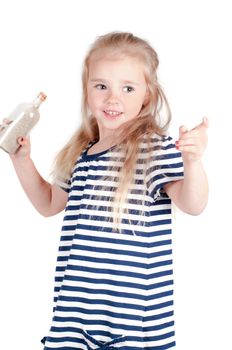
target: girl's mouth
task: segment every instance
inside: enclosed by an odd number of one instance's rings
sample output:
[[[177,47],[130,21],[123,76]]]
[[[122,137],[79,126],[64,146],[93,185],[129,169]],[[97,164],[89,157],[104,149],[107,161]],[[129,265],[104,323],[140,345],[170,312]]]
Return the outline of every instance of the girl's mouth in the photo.
[[[115,119],[122,115],[124,113],[117,111],[109,110],[105,110],[103,111],[105,116],[106,117],[110,119]]]

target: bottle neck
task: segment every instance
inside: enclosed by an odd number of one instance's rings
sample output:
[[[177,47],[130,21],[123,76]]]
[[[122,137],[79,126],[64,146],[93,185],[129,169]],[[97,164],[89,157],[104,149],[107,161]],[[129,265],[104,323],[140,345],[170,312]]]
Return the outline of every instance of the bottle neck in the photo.
[[[38,97],[37,97],[32,101],[34,102],[32,102],[35,108],[38,109],[43,101]]]
[[[41,104],[45,99],[46,101],[46,97],[48,97],[42,92],[39,93],[39,94],[33,102],[34,107],[38,109]]]

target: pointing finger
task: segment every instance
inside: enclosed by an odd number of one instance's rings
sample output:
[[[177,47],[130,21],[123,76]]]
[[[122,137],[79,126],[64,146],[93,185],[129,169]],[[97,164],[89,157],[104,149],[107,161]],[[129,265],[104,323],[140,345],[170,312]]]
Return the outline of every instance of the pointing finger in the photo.
[[[204,117],[202,120],[202,122],[191,130],[198,130],[203,128],[207,129],[209,126],[209,122],[207,117]]]
[[[209,126],[209,121],[207,117],[203,117],[203,119],[202,120],[206,128],[210,127]]]

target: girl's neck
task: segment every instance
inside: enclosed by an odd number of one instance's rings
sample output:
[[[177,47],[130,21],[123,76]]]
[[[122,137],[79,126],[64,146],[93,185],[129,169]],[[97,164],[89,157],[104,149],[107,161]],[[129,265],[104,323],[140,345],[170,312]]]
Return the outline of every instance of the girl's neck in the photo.
[[[114,145],[115,145],[117,138],[116,133],[114,133],[114,134],[106,136],[101,136],[100,134],[99,140],[97,142],[98,145],[109,145],[110,147]]]
[[[104,149],[107,149],[115,145],[116,144],[116,140],[115,139],[111,137],[112,138],[108,138],[100,139],[96,142],[94,146],[97,146]]]
[[[105,138],[104,140],[100,140],[93,144],[88,151],[87,155],[91,155],[105,151],[116,145],[116,141],[109,138]]]

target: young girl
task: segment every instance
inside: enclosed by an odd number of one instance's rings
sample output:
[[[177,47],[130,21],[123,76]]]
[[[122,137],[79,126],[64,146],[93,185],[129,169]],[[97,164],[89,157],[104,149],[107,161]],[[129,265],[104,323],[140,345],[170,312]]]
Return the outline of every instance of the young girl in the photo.
[[[55,281],[54,313],[49,333],[43,340],[45,350],[72,350],[76,349],[95,350],[117,349],[126,350],[133,349],[162,350],[175,348],[173,301],[172,243],[171,220],[171,200],[183,211],[193,215],[199,215],[206,206],[208,194],[207,180],[201,161],[201,157],[206,147],[207,140],[206,131],[209,122],[205,119],[191,131],[181,126],[179,140],[175,142],[165,134],[171,117],[167,100],[157,78],[158,57],[153,48],[145,41],[129,33],[113,32],[98,38],[92,46],[84,62],[83,73],[83,120],[80,128],[57,156],[54,169],[55,182],[51,185],[39,175],[30,157],[30,141],[22,137],[19,141],[21,146],[17,153],[11,157],[18,176],[26,193],[34,206],[44,216],[53,215],[65,209],[65,213],[57,262]],[[166,111],[166,120],[162,117],[163,106]]]

